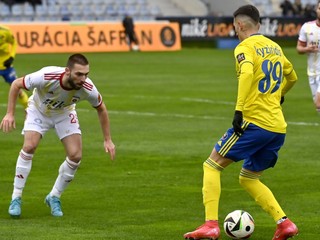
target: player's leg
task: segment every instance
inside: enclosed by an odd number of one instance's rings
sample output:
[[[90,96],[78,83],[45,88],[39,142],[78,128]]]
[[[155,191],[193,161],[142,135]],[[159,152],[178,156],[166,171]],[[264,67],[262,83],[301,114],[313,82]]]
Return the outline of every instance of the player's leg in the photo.
[[[275,198],[273,194],[270,189],[259,180],[260,176],[261,176],[262,172],[254,172],[243,168],[240,173],[239,180],[240,185],[248,192],[258,205],[260,205],[263,209],[265,211],[272,216],[275,221],[277,221],[286,215]]]
[[[31,170],[32,163],[32,159],[38,145],[41,139],[51,126],[51,121],[43,115],[31,104],[27,109],[27,113],[22,133],[24,134],[24,142],[23,147],[21,151],[17,160],[15,177],[14,180],[14,188],[12,196],[12,200],[9,209],[9,214],[14,217],[20,216],[21,212],[21,202],[22,192],[27,180],[27,178]]]
[[[59,169],[59,173],[58,177],[50,194],[52,195],[60,198],[62,193],[69,184],[73,179],[75,175],[77,169],[80,164],[81,159],[82,155],[81,136],[80,134],[74,134],[62,139],[62,141],[64,146],[66,150],[67,156],[65,160],[61,165]]]
[[[51,191],[47,196],[45,200],[47,205],[51,207],[51,214],[54,216],[63,216],[63,213],[61,209],[61,205],[60,198],[62,194],[67,187],[74,178],[76,172],[78,167],[79,167],[82,154],[81,145],[81,134],[74,134],[66,137],[61,140],[66,150],[67,156],[64,162],[60,165],[59,172],[58,176]]]
[[[320,76],[317,76],[316,79],[314,89],[315,87],[314,93],[315,91],[314,101],[316,109],[320,114]]]
[[[218,142],[208,158],[203,165],[203,186],[202,190],[203,194],[203,201],[205,208],[205,223],[199,227],[194,231],[184,234],[184,238],[189,239],[218,239],[220,235],[220,231],[218,223],[218,210],[219,202],[221,191],[221,186],[220,179],[221,171],[234,161],[230,159],[222,156],[219,152],[226,145],[230,146],[229,151],[233,151],[232,148],[235,144],[239,138],[234,135],[233,129],[229,129],[226,138],[225,136]]]
[[[10,84],[11,85],[14,80],[18,78],[17,77],[15,69],[12,66],[4,71],[5,72],[3,76],[6,82]],[[28,105],[28,96],[25,91],[24,92],[21,88],[19,92],[18,99],[19,103],[26,109]]]
[[[138,51],[140,50],[139,46],[139,42],[135,32],[134,30],[132,33],[132,50],[134,51]]]
[[[220,235],[220,229],[218,223],[218,210],[219,202],[221,191],[221,186],[220,179],[221,171],[232,162],[234,162],[229,159],[225,158],[218,154],[214,148],[209,158],[204,162],[203,167],[203,186],[202,190],[203,196],[203,203],[205,207],[205,223],[199,227],[195,230],[191,232],[184,234],[184,239],[218,239]]]
[[[245,160],[243,167],[240,173],[239,180],[241,186],[248,192],[258,205],[271,216],[278,225],[279,232],[277,229],[275,236],[277,235],[277,239],[286,239],[297,234],[298,230],[294,224],[289,220],[276,199],[270,189],[259,180],[263,170],[274,166],[277,160],[278,156],[278,152],[280,148],[284,142],[285,134],[281,134],[273,133],[267,131],[261,130],[264,132],[260,132],[260,137],[265,139],[265,146],[254,155],[250,156],[251,157]],[[282,222],[286,222],[286,227],[281,227],[285,224]],[[269,139],[269,143],[268,145],[267,139]]]
[[[54,119],[57,123],[55,126],[56,132],[64,146],[66,153],[66,158],[60,166],[58,175],[51,191],[46,197],[45,201],[51,209],[51,214],[54,216],[63,216],[60,199],[61,195],[68,186],[73,179],[78,168],[80,164],[82,156],[82,144],[81,133],[79,124],[75,110],[70,113],[65,114],[62,121],[59,119]]]
[[[135,45],[136,47],[134,33],[133,31],[129,31],[128,34],[128,36],[130,44],[130,50],[136,50],[136,49]]]
[[[298,232],[298,230],[294,223],[289,220],[276,199],[270,189],[259,180],[260,175],[261,176],[262,172],[253,172],[245,169],[241,169],[239,180],[242,187],[250,194],[257,204],[261,206],[267,213],[271,215],[277,224],[277,229],[273,238],[279,240],[284,240],[290,237],[295,236]]]
[[[20,152],[17,160],[14,181],[14,187],[12,196],[12,200],[9,207],[9,214],[13,217],[19,217],[21,214],[21,203],[22,193],[32,166],[32,160],[35,150],[39,143],[41,138],[41,134],[37,132],[33,131],[26,131],[24,134],[24,142],[23,147]]]
[[[221,172],[230,164],[234,162],[228,158],[222,157],[214,148],[209,158],[204,162],[203,167],[204,174],[203,177],[203,190],[202,188],[203,196],[203,201],[205,208],[205,221],[214,220],[218,220],[218,208],[221,191],[221,185],[220,180]]]

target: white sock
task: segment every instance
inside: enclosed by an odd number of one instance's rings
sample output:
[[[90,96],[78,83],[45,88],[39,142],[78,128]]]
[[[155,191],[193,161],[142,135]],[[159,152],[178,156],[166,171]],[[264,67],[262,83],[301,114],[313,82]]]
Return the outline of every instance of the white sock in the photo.
[[[31,170],[33,154],[30,154],[26,153],[22,150],[21,150],[18,157],[16,165],[16,169],[14,181],[13,186],[14,184],[14,188],[12,196],[12,200],[18,197],[22,197],[22,192],[27,180],[27,178]]]
[[[66,188],[73,179],[77,169],[80,164],[80,162],[76,163],[66,158],[66,159],[61,165],[59,169],[59,174],[53,187],[50,193],[51,196],[55,196],[59,198],[61,197],[61,195]]]

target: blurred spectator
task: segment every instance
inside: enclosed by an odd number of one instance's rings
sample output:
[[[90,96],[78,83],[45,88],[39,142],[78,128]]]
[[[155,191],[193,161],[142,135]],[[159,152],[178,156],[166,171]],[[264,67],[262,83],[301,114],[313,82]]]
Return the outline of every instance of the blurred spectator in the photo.
[[[1,2],[2,2],[9,6],[10,10],[11,10],[13,4],[15,4],[15,0],[1,0]]]
[[[304,17],[308,19],[315,19],[317,16],[315,9],[315,6],[311,4],[306,4],[305,8],[304,9]]]
[[[293,16],[295,14],[295,10],[293,6],[293,5],[290,0],[284,0],[280,5],[281,10],[282,8],[282,16]]]
[[[29,2],[33,7],[35,11],[36,5],[41,5],[42,4],[42,0],[29,0],[27,1],[23,1],[25,2]]]
[[[140,50],[139,49],[139,45],[138,40],[135,33],[134,27],[134,23],[132,17],[128,15],[125,15],[124,20],[123,18],[122,24],[125,29],[125,31],[127,39],[128,44],[131,50],[136,51]]]
[[[305,15],[304,14],[304,10],[302,5],[301,0],[295,0],[293,4],[294,11],[294,15],[298,17],[301,16]]]
[[[11,10],[12,5],[17,4],[24,4],[25,2],[29,2],[33,7],[34,9],[37,4],[42,4],[42,0],[0,0],[2,2],[3,2],[9,6]]]

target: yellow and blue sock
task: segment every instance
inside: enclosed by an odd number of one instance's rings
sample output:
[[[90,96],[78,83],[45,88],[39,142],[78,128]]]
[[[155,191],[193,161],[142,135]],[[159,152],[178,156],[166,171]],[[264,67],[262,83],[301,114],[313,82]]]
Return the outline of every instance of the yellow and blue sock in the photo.
[[[240,184],[254,199],[263,209],[265,211],[272,216],[275,222],[278,222],[280,218],[281,219],[286,216],[284,212],[275,198],[273,194],[270,189],[259,180],[260,175],[255,174],[244,169],[242,169],[240,173],[239,180]]]

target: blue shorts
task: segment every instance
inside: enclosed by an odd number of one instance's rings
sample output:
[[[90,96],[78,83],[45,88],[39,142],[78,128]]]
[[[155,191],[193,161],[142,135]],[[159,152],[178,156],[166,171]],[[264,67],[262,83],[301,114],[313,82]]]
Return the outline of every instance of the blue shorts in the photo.
[[[15,69],[13,67],[9,67],[11,68],[8,68],[4,70],[0,70],[0,74],[5,80],[5,81],[11,85],[12,83],[17,77]]]
[[[222,137],[215,145],[216,151],[222,156],[230,159],[236,162],[244,160],[243,167],[245,169],[258,172],[258,171],[262,171],[271,167],[274,167],[278,158],[278,152],[281,147],[284,143],[285,138],[285,134],[281,133],[270,132],[255,125],[251,123],[244,129],[244,133],[240,137],[236,136],[233,128],[228,129],[226,133]]]

